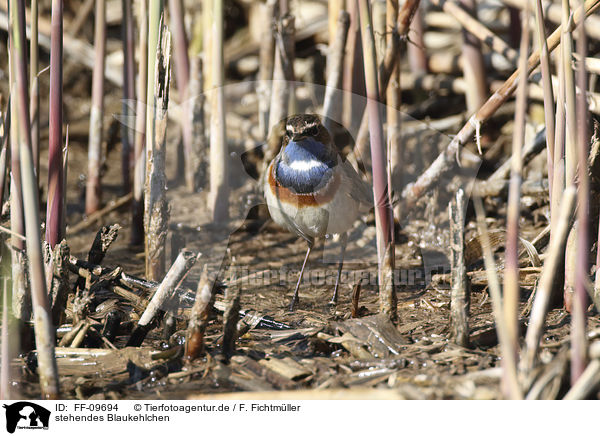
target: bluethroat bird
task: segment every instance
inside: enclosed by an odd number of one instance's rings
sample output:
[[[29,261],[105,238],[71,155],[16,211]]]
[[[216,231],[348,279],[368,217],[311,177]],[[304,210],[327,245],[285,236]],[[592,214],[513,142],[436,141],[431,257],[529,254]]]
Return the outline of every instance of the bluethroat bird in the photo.
[[[331,134],[323,124],[319,116],[310,114],[299,114],[287,118],[280,152],[270,163],[264,178],[264,189],[267,205],[272,219],[281,226],[301,237],[307,242],[308,247],[290,306],[292,312],[299,299],[298,294],[304,271],[316,238],[320,238],[329,235],[340,235],[341,251],[336,282],[331,303],[336,303],[347,240],[347,232],[361,213],[368,211],[372,203],[372,191],[350,164],[341,158],[333,142]]]

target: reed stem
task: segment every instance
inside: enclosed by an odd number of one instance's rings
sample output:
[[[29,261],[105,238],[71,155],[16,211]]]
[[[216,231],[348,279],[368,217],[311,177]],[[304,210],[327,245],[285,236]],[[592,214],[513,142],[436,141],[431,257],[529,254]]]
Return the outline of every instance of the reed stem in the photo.
[[[95,14],[95,36],[94,41],[96,62],[94,68],[92,82],[92,100],[90,116],[88,152],[88,174],[86,186],[86,205],[85,210],[87,215],[91,214],[100,209],[101,205],[102,189],[100,177],[101,177],[103,124],[104,108],[104,78],[106,43],[106,4],[105,0],[97,0]]]

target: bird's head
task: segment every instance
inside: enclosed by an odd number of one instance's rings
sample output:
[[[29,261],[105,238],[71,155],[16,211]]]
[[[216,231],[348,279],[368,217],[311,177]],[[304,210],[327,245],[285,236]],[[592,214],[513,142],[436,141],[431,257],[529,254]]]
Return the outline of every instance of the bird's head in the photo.
[[[285,131],[282,144],[284,160],[290,161],[301,160],[317,160],[329,164],[335,164],[337,155],[332,143],[332,138],[328,131],[323,125],[319,116],[311,114],[300,114],[291,116],[286,120]]]

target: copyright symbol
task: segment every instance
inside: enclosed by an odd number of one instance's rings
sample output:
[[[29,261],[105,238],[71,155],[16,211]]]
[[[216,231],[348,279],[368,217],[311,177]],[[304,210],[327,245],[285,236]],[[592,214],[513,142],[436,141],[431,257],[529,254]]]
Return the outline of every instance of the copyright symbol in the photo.
[[[141,412],[142,408],[141,404],[135,404],[134,406],[134,410],[139,412],[140,410]]]

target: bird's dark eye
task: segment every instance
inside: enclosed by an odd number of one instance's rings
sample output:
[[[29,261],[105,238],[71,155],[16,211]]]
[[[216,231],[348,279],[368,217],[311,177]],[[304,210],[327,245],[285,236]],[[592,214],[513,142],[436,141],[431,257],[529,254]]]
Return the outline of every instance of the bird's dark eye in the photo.
[[[290,137],[291,139],[292,135],[292,131],[290,129],[286,129],[285,133],[287,137]]]

